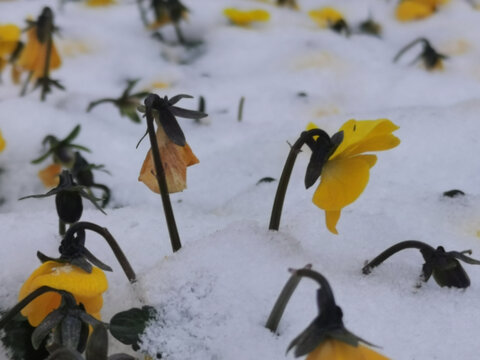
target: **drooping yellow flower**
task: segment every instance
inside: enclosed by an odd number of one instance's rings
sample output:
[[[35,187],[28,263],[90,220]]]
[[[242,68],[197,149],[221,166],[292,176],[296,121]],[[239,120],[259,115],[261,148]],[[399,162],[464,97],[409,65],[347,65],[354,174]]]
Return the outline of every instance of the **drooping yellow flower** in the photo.
[[[38,172],[38,176],[46,188],[50,188],[58,186],[59,182],[59,176],[62,171],[62,166],[59,164],[54,163],[41,170]]]
[[[102,293],[106,291],[108,287],[107,279],[103,271],[97,267],[93,267],[92,272],[88,273],[77,267],[69,264],[61,263],[54,261],[47,261],[34,271],[20,289],[18,300],[20,301],[32,292],[43,286],[48,286],[60,290],[64,290],[73,294],[77,302],[83,304],[87,313],[100,320],[100,311],[103,304],[103,300]],[[61,302],[61,296],[57,293],[49,292],[41,295],[24,307],[21,312],[23,316],[27,317],[30,325],[34,327],[38,326],[49,313],[58,308]]]
[[[340,129],[343,133],[343,140],[325,164],[322,170],[320,183],[313,196],[313,203],[325,211],[327,228],[333,233],[337,234],[336,226],[343,208],[356,200],[364,190],[369,180],[369,169],[375,165],[377,159],[376,155],[362,153],[387,150],[397,146],[401,141],[391,133],[400,128],[388,119],[368,120],[357,121],[352,119],[346,122]],[[308,129],[316,128],[315,124],[309,123]]]
[[[240,26],[247,26],[254,22],[266,22],[270,19],[270,15],[268,11],[261,9],[245,10],[241,10],[234,8],[226,8],[223,12],[226,17],[234,24]]]
[[[1,130],[0,132],[0,152],[1,152],[5,149],[6,145],[6,142],[2,135]]]
[[[86,5],[89,6],[93,7],[102,6],[106,6],[115,4],[117,2],[114,0],[87,0]]]
[[[19,40],[21,33],[20,29],[16,25],[12,24],[7,24],[5,25],[0,25],[0,56],[8,55],[12,53],[15,49]]]
[[[27,43],[20,56],[18,63],[24,70],[33,71],[33,78],[38,78],[43,77],[45,69],[48,42],[40,42],[37,35],[37,27],[35,25],[27,31]],[[49,69],[51,70],[59,68],[61,64],[61,59],[52,38],[52,46],[49,65]]]
[[[324,341],[318,346],[307,356],[306,360],[388,360],[388,358],[363,345],[359,345],[356,347],[352,346],[340,341],[332,339],[329,339]]]
[[[170,140],[161,126],[159,126],[156,132],[156,136],[163,167],[165,172],[165,176],[169,193],[173,193],[183,191],[186,187],[186,167],[199,163],[198,159],[194,154],[188,144],[181,146],[177,145]],[[149,150],[142,166],[138,180],[141,181],[151,189],[154,193],[160,193],[160,191],[155,174],[156,174],[152,152],[153,151]]]
[[[311,19],[317,23],[320,27],[324,28],[328,28],[332,26],[341,21],[345,21],[343,15],[337,10],[331,7],[325,7],[318,9],[309,11],[308,14]]]

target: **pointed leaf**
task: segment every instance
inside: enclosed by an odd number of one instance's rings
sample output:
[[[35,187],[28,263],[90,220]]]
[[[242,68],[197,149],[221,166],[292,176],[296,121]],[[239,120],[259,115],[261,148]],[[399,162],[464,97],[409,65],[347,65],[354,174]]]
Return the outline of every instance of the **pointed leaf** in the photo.
[[[104,325],[96,325],[94,328],[87,345],[86,352],[86,360],[107,360],[108,350],[108,336],[107,331]]]
[[[190,110],[173,106],[169,108],[173,115],[184,118],[193,119],[197,120],[208,116],[208,114],[198,111],[194,110]]]
[[[38,158],[35,159],[31,161],[31,164],[38,164],[45,160],[47,158],[54,152],[54,148],[52,148],[49,150],[44,154]]]
[[[107,265],[94,256],[86,247],[85,249],[84,247],[83,252],[84,257],[94,265],[99,268],[105,271],[109,271],[111,272],[113,271],[112,268]]]
[[[42,322],[36,327],[32,334],[31,339],[34,349],[39,349],[40,345],[53,329],[61,322],[65,315],[60,311],[56,310],[46,316]]]
[[[66,347],[62,347],[53,352],[46,360],[84,360],[80,353],[77,352]]]
[[[175,104],[183,98],[193,98],[193,96],[186,94],[181,94],[174,96],[168,100],[169,105],[173,105]]]
[[[67,136],[67,137],[60,142],[64,143],[69,143],[79,135],[81,129],[81,125],[77,125]]]
[[[69,348],[77,349],[80,342],[80,336],[82,332],[82,324],[81,320],[75,317],[67,315],[61,323],[60,327],[62,342],[62,344]]]
[[[159,111],[159,115],[158,119],[168,138],[174,143],[179,146],[185,146],[186,142],[185,136],[176,119],[174,115],[167,109],[162,109]]]

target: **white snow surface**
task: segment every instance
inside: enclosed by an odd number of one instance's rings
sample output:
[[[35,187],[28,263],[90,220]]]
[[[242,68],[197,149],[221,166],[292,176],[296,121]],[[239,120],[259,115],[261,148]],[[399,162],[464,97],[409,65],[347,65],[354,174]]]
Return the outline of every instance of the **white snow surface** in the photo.
[[[301,11],[284,9],[260,2],[244,0],[184,0],[191,12],[187,21],[181,24],[187,38],[205,41],[198,53],[158,43],[141,24],[135,1],[127,0],[106,8],[89,8],[79,2],[67,3],[60,12],[57,1],[0,1],[0,23],[11,22],[23,26],[26,16],[36,17],[45,5],[53,7],[62,36],[55,38],[64,62],[51,76],[65,84],[66,92],[54,91],[42,104],[37,91],[18,98],[19,87],[10,82],[7,68],[0,86],[0,127],[8,146],[0,155],[0,195],[5,201],[0,207],[0,232],[3,246],[0,255],[0,309],[14,306],[20,286],[39,263],[35,255],[37,250],[56,257],[59,240],[53,198],[17,201],[22,196],[46,192],[36,174],[46,163],[34,166],[29,162],[42,153],[41,141],[47,133],[62,138],[78,123],[82,128],[77,142],[93,150],[83,156],[98,164],[105,164],[111,175],[96,171],[96,180],[111,186],[113,197],[105,216],[87,203],[82,219],[108,228],[127,255],[140,280],[132,288],[106,244],[95,233],[87,232],[87,247],[113,268],[101,315],[107,321],[117,312],[148,304],[157,308],[159,316],[144,333],[142,351],[171,360],[293,359],[293,354],[284,355],[288,345],[317,315],[315,282],[303,279],[289,303],[276,335],[263,327],[270,311],[289,274],[287,270],[310,264],[329,279],[348,329],[380,347],[379,351],[390,358],[404,360],[479,359],[480,267],[464,264],[472,283],[467,290],[440,288],[432,279],[418,290],[415,286],[424,260],[417,250],[406,250],[394,256],[367,276],[360,273],[364,262],[400,240],[415,239],[451,250],[473,249],[473,257],[480,256],[480,181],[480,59],[480,14],[466,1],[452,0],[429,19],[403,24],[394,20],[395,1],[299,0]],[[367,188],[357,201],[343,210],[336,236],[326,230],[323,211],[310,202],[316,186],[306,191],[302,182],[311,151],[306,148],[298,157],[287,193],[279,232],[267,230],[277,182],[256,184],[264,176],[279,178],[290,146],[311,120],[331,135],[350,118],[363,119],[389,118],[401,128],[395,133],[402,141],[397,148],[379,154]],[[200,163],[188,169],[188,189],[171,197],[183,248],[172,254],[160,197],[136,180],[149,145],[147,138],[138,149],[134,147],[147,128],[122,117],[111,104],[101,105],[86,113],[88,103],[99,98],[120,96],[127,79],[141,78],[135,89],[149,89],[154,82],[169,83],[169,88],[153,90],[160,95],[192,94],[196,100],[183,99],[178,105],[196,110],[199,96],[204,95],[209,116],[199,124],[187,119],[178,120]],[[333,4],[353,26],[371,15],[384,26],[382,38],[354,34],[348,38],[317,27],[307,16],[307,10]],[[391,62],[399,48],[418,37],[427,37],[438,51],[449,56],[443,71],[429,72],[419,65],[408,66],[408,55],[398,63]],[[272,17],[268,23],[242,28],[229,25],[221,11],[227,6],[268,9]],[[466,192],[465,198],[444,198],[442,192],[456,188]],[[237,108],[240,97],[245,96],[244,120],[237,122]],[[110,352],[132,351],[112,339]],[[161,31],[173,42],[176,34],[169,25]]]

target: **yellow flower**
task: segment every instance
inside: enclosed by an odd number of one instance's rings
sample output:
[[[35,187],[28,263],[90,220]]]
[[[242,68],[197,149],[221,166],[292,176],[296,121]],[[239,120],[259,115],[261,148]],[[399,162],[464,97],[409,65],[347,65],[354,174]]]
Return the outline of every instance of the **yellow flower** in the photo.
[[[116,3],[116,1],[114,0],[87,0],[86,5],[89,6],[93,7],[100,6],[106,6],[111,5]]]
[[[33,72],[33,78],[40,78],[44,75],[47,50],[47,46],[48,42],[41,43],[37,36],[37,28],[35,25],[27,31],[27,43],[20,56],[18,63],[23,69]],[[61,60],[52,38],[52,46],[50,58],[49,69],[52,70],[60,67],[61,63]]]
[[[62,166],[58,164],[54,163],[41,170],[38,172],[38,176],[46,188],[50,188],[58,186],[59,182],[59,176],[62,171]]]
[[[181,146],[174,144],[167,136],[161,125],[156,132],[156,136],[164,170],[169,194],[182,191],[186,188],[186,167],[199,163],[198,159],[194,154],[188,144]],[[155,174],[156,174],[153,158],[152,151],[149,150],[142,166],[138,180],[144,182],[154,193],[160,193],[160,191]]]
[[[309,11],[308,14],[312,20],[316,22],[320,27],[324,28],[328,28],[334,25],[340,21],[345,21],[343,16],[340,12],[335,9],[331,7],[325,7],[323,8]]]
[[[270,14],[265,10],[260,9],[246,10],[241,10],[234,8],[226,8],[223,12],[226,17],[234,24],[240,26],[247,26],[254,22],[265,22],[269,20]]]
[[[343,133],[343,140],[335,151],[329,158],[322,170],[320,183],[313,196],[313,203],[325,211],[327,228],[334,234],[338,234],[336,226],[343,208],[356,200],[364,190],[369,180],[369,169],[375,165],[377,159],[376,155],[365,155],[361,153],[367,152],[387,150],[397,146],[401,141],[391,133],[400,128],[388,119],[366,120],[357,121],[352,119],[346,122],[340,129]],[[311,122],[306,129],[317,128]]]
[[[69,264],[61,263],[54,261],[47,261],[34,271],[20,289],[18,300],[20,301],[32,292],[43,286],[48,286],[60,290],[64,290],[73,294],[77,302],[83,304],[87,313],[100,320],[100,311],[103,304],[102,293],[106,291],[108,287],[107,279],[103,271],[99,268],[93,267],[92,272],[88,273],[77,267]],[[27,317],[30,325],[34,327],[38,326],[49,313],[58,308],[61,302],[61,297],[59,293],[49,292],[38,297],[23,308],[21,312],[23,316]]]
[[[8,55],[12,53],[15,49],[19,40],[21,32],[19,28],[15,25],[11,24],[5,25],[0,25],[0,56]]]
[[[399,21],[403,21],[403,22],[421,19],[428,17],[434,13],[438,6],[444,4],[448,2],[448,0],[404,0],[399,3],[396,9],[396,17]]]
[[[307,356],[306,360],[388,360],[388,358],[378,353],[367,347],[360,345],[356,347],[347,344],[341,341],[332,339],[329,339],[324,341],[311,352]]]
[[[5,149],[6,145],[6,142],[2,135],[1,130],[0,132],[0,152],[1,152]]]

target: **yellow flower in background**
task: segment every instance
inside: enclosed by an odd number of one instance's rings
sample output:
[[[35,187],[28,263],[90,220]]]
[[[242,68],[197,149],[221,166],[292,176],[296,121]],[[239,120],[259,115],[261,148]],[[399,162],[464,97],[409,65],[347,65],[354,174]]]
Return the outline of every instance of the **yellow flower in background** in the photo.
[[[395,14],[397,19],[404,22],[409,21],[422,19],[428,17],[434,13],[439,5],[442,5],[448,2],[448,0],[404,0],[399,3],[396,9],[396,13]]]
[[[47,261],[34,271],[20,289],[18,300],[20,301],[32,292],[43,286],[48,286],[60,290],[64,290],[73,294],[77,302],[83,304],[87,313],[100,320],[100,313],[103,303],[102,293],[106,291],[108,287],[107,279],[103,271],[93,266],[91,274],[77,267],[69,264],[61,263],[54,261]],[[53,292],[48,292],[36,298],[21,310],[22,315],[28,318],[30,325],[34,327],[38,326],[49,313],[58,308],[61,302],[61,295]]]
[[[181,146],[177,145],[170,140],[161,126],[159,126],[156,132],[156,136],[163,167],[165,172],[165,176],[169,193],[173,193],[183,191],[186,187],[186,173],[187,167],[199,163],[199,161],[192,151],[189,145]],[[152,151],[149,150],[142,166],[138,180],[141,181],[155,193],[161,193],[158,185]]]
[[[0,130],[0,152],[2,152],[5,148],[6,146],[6,142],[2,135],[2,133]]]
[[[324,341],[311,352],[306,358],[306,360],[388,360],[390,359],[363,345],[359,345],[355,347],[341,341],[332,339],[329,339]]]
[[[270,19],[270,15],[268,11],[260,9],[246,10],[241,10],[234,8],[226,8],[223,12],[226,17],[234,24],[240,26],[247,26],[254,22],[266,22]]]
[[[0,25],[0,57],[2,56],[11,54],[15,49],[20,38],[21,33],[20,29],[16,25],[10,24]]]
[[[352,119],[346,122],[338,131],[343,131],[343,140],[325,164],[322,170],[320,183],[313,196],[313,203],[325,211],[327,229],[337,235],[336,225],[340,217],[342,209],[356,200],[364,190],[369,180],[369,169],[375,165],[377,159],[376,155],[362,154],[367,152],[388,150],[397,146],[401,141],[391,133],[400,128],[388,119],[368,120],[357,121]],[[317,128],[311,122],[306,129]]]
[[[45,68],[48,42],[40,42],[37,35],[37,27],[35,25],[27,31],[27,42],[25,47],[22,52],[18,61],[19,66],[25,70],[32,71],[34,79],[43,77]],[[61,64],[61,59],[52,38],[52,46],[50,58],[49,69],[51,70],[59,68]]]
[[[328,28],[332,26],[340,21],[345,21],[343,15],[337,10],[331,7],[325,7],[323,8],[309,11],[308,14],[311,19],[317,23],[320,27],[324,28]]]
[[[38,172],[38,176],[46,188],[52,188],[58,186],[60,180],[59,176],[62,171],[62,166],[59,164],[54,163],[41,170]]]
[[[89,6],[93,7],[100,6],[106,6],[115,4],[117,2],[114,0],[87,0],[86,5]]]

